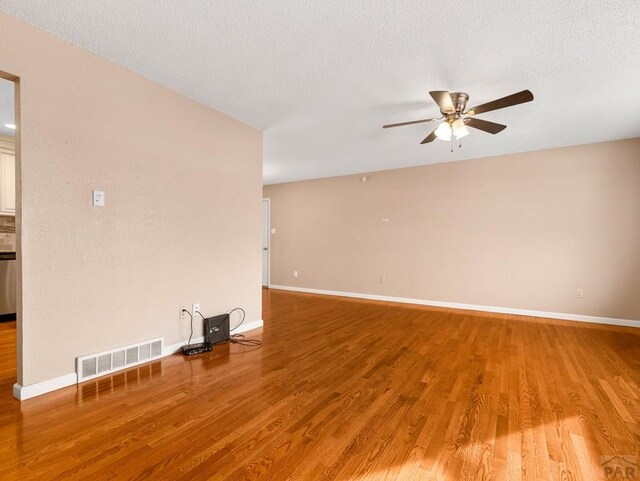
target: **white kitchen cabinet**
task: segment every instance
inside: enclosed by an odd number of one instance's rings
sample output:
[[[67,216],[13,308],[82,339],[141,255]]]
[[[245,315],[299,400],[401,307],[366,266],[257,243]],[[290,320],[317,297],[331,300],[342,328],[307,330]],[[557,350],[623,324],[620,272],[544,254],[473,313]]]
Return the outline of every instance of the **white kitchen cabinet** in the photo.
[[[0,214],[4,214],[15,215],[15,154],[13,150],[0,143]]]

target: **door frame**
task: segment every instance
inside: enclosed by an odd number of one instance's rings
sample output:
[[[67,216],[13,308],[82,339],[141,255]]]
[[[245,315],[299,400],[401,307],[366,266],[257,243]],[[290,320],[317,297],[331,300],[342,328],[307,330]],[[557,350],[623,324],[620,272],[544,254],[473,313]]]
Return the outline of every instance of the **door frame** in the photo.
[[[266,229],[267,237],[267,282],[266,286],[262,284],[264,276],[264,272],[262,273],[263,277],[261,280],[262,287],[267,287],[268,289],[271,285],[271,242],[270,238],[271,234],[271,198],[263,198],[262,201],[263,210],[265,201],[266,201],[267,205],[267,225]],[[262,221],[263,225],[263,233],[265,228],[264,225],[264,210],[263,211],[263,217]],[[261,248],[264,249],[264,244]]]

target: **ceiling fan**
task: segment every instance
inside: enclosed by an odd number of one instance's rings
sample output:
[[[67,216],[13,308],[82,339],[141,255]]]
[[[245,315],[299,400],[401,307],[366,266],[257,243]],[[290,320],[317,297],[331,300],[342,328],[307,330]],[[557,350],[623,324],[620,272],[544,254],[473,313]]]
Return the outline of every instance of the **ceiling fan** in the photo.
[[[528,102],[534,99],[533,94],[528,90],[524,90],[468,109],[465,108],[469,98],[469,94],[462,92],[434,91],[428,92],[439,107],[442,117],[438,118],[425,119],[384,125],[383,128],[389,128],[435,121],[441,121],[440,125],[435,129],[423,140],[421,144],[429,143],[438,138],[445,141],[452,141],[454,137],[458,140],[469,134],[468,126],[496,135],[507,127],[504,125],[476,118],[476,115]]]

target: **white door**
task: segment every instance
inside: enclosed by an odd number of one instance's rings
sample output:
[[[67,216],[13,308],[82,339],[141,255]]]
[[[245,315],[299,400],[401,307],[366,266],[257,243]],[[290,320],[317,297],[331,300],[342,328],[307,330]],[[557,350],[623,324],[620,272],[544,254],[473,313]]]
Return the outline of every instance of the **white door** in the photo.
[[[269,287],[269,257],[270,223],[270,199],[263,199],[263,228],[262,261],[263,267],[262,282],[262,286]]]

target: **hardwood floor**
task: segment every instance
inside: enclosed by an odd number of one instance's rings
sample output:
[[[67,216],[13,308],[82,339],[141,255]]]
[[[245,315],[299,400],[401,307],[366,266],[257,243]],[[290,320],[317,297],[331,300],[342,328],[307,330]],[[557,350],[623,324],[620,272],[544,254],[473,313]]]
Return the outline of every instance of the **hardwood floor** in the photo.
[[[2,419],[2,414],[5,409],[5,399],[11,400],[12,387],[16,380],[16,321],[9,322],[0,322],[0,408],[3,408],[0,412],[0,422]]]
[[[580,481],[604,479],[603,456],[638,456],[640,437],[640,330],[627,328],[404,305],[270,290],[264,290],[264,348],[250,349],[235,345],[218,347],[211,353],[191,358],[175,355],[151,364],[19,403],[10,394],[15,339],[9,325],[0,325],[0,373],[0,471],[2,479],[22,480],[103,479],[197,480],[324,480],[348,481],[391,480],[546,480]]]

